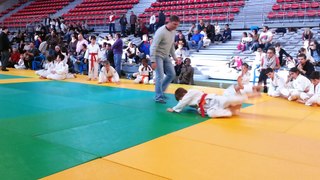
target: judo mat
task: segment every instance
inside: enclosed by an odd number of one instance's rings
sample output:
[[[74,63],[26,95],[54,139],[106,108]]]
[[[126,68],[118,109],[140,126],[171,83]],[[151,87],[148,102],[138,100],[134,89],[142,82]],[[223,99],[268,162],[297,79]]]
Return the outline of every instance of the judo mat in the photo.
[[[239,116],[215,119],[203,118],[190,108],[179,114],[166,112],[166,108],[174,106],[176,102],[172,94],[179,85],[170,85],[168,92],[168,104],[158,104],[153,102],[154,86],[150,85],[138,85],[128,80],[122,80],[121,85],[111,84],[98,85],[94,82],[85,81],[85,77],[63,81],[45,81],[36,79],[32,71],[17,71],[13,70],[9,72],[16,78],[3,80],[0,86],[0,176],[5,179],[149,179],[293,179],[317,179],[320,175],[320,159],[318,154],[320,147],[320,134],[319,107],[309,107],[281,99],[271,98],[264,95],[260,98],[250,99],[244,104]],[[221,89],[205,87],[189,86],[182,86],[186,88],[197,88],[209,93],[222,93]],[[22,74],[28,77],[19,79]]]

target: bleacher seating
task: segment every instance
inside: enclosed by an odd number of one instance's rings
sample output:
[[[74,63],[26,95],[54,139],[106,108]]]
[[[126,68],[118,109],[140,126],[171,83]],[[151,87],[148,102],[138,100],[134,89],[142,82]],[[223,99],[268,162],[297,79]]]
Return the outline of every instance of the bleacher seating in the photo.
[[[159,1],[152,3],[151,8],[147,8],[143,14],[139,15],[140,18],[144,18],[144,21],[147,22],[150,20],[148,19],[154,11],[157,17],[159,11],[164,11],[167,16],[172,15],[176,15],[180,16],[182,21],[187,22],[194,22],[198,19],[208,20],[215,21],[233,21],[236,13],[240,12],[240,8],[245,5],[245,1],[230,1],[208,0],[186,0],[164,1]]]
[[[53,14],[67,5],[74,0],[57,0],[53,1],[49,0],[36,0],[29,5],[24,8],[16,13],[13,14],[9,17],[4,20],[4,25],[15,28],[22,27],[26,27],[26,24],[29,23],[38,22],[45,18],[49,17],[50,14]]]
[[[0,13],[0,17],[1,17],[6,14],[9,13],[9,12],[14,10],[18,7],[27,2],[27,0],[20,0],[19,2],[15,4],[11,7],[1,12]]]
[[[85,0],[80,4],[78,5],[67,13],[62,16],[65,18],[65,21],[82,21],[86,20],[88,25],[105,25],[109,23],[109,18],[108,18],[111,12],[114,12],[116,15],[116,19],[120,18],[121,14],[126,14],[129,9],[133,8],[133,5],[139,3],[139,0],[120,0],[116,1],[110,0]]]
[[[290,21],[297,20],[306,19],[306,18],[310,20],[318,20],[320,16],[320,2],[316,1],[308,0],[277,0],[277,3],[272,6],[272,11],[268,13],[267,17],[271,20],[281,19],[282,20],[289,19]]]

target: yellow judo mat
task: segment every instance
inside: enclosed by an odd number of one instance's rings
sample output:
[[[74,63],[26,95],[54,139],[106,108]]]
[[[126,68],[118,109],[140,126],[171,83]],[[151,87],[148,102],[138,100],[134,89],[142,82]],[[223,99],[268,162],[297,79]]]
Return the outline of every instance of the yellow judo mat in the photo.
[[[49,180],[74,179],[78,180],[95,179],[117,179],[122,180],[126,179],[149,180],[157,179],[204,180],[221,179],[225,180],[242,179],[257,179],[302,180],[320,179],[320,114],[319,107],[310,107],[283,99],[269,97],[263,94],[262,97],[251,99],[246,102],[254,105],[241,109],[240,115],[230,118],[223,118],[211,119],[138,145],[57,173],[43,178]],[[94,84],[98,86],[109,86],[139,90],[154,91],[154,85],[138,85],[129,80],[122,80],[120,84],[105,84],[99,85],[93,81],[86,81],[86,76],[79,76],[75,79],[69,79],[64,81],[88,84]],[[0,72],[2,74],[22,76],[26,78],[8,79],[0,80],[0,84],[43,81],[37,78],[32,71],[10,69],[10,72]],[[200,89],[207,93],[214,93],[221,94],[223,90],[215,88],[192,86],[182,86],[188,89],[193,88]],[[173,84],[168,89],[168,93],[173,93],[176,88],[181,86]]]

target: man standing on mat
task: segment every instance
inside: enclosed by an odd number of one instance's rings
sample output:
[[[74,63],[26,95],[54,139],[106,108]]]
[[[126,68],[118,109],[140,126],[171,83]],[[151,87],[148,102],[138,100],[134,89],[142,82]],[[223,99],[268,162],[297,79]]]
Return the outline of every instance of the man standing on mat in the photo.
[[[164,99],[165,99],[164,92],[176,76],[174,68],[172,61],[169,56],[170,54],[175,61],[177,60],[175,53],[175,49],[174,40],[176,34],[176,30],[180,22],[179,17],[175,16],[171,16],[169,21],[166,25],[159,28],[156,32],[150,48],[150,57],[152,64],[152,68],[155,69],[156,74],[155,91],[155,101],[159,103],[166,103]],[[164,73],[166,75],[164,78]]]
[[[0,35],[0,44],[1,60],[2,67],[1,70],[4,71],[8,71],[8,69],[6,69],[9,58],[9,54],[10,42],[8,38],[8,29],[7,27],[3,27],[2,31]]]

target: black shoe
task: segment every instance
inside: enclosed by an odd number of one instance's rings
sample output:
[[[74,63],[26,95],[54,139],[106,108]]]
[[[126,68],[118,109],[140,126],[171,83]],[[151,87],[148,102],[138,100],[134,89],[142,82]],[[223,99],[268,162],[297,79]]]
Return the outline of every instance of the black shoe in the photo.
[[[154,102],[162,104],[166,104],[166,101],[161,99],[162,100],[157,100]]]
[[[2,71],[10,71],[7,69],[2,69]]]

